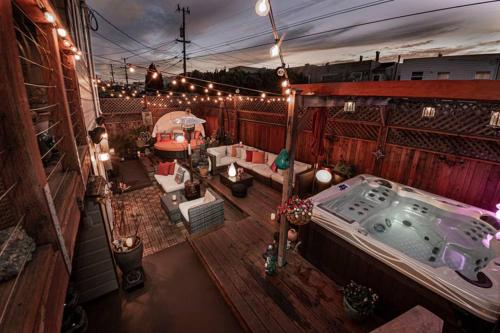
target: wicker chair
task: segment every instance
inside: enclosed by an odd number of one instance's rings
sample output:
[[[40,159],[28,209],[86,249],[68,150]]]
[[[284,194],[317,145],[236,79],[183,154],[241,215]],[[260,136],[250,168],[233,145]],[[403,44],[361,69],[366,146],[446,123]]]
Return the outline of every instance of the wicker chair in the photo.
[[[222,198],[215,193],[207,189],[208,192],[216,199],[204,204],[205,197],[185,202],[178,205],[181,212],[182,220],[189,233],[197,233],[208,229],[217,225],[222,225],[224,222],[224,202]]]

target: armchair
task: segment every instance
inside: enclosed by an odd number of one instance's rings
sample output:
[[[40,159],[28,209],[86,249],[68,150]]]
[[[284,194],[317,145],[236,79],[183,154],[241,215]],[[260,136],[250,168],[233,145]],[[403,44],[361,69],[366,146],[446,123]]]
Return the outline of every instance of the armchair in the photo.
[[[184,202],[179,204],[179,208],[181,212],[182,220],[189,233],[195,233],[203,231],[217,225],[222,225],[224,222],[224,202],[222,198],[215,193],[207,189],[204,197],[190,201]]]

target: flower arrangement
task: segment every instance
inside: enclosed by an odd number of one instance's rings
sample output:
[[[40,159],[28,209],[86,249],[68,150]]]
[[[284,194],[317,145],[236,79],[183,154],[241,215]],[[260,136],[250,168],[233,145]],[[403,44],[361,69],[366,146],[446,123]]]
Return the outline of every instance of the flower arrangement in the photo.
[[[372,314],[379,297],[371,288],[358,284],[352,281],[343,288],[344,302],[349,303],[345,306],[354,310],[362,317],[368,316]]]
[[[278,215],[284,214],[287,218],[290,223],[297,225],[302,225],[307,223],[311,220],[312,214],[313,205],[310,199],[302,199],[297,196],[292,196],[283,204],[278,207]]]

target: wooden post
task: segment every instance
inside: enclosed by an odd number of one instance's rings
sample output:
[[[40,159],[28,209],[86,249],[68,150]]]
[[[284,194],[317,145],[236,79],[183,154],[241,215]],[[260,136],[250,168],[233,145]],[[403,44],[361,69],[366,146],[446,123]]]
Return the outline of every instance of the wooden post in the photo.
[[[287,123],[286,142],[285,149],[288,151],[290,159],[290,169],[284,170],[282,196],[282,204],[288,200],[292,193],[293,189],[294,162],[295,154],[295,150],[297,139],[297,108],[298,104],[296,100],[296,91],[292,90],[290,97],[290,101],[288,105]],[[278,249],[278,266],[283,267],[286,263],[286,248],[288,228],[288,222],[285,216],[281,214],[280,221],[280,233]]]

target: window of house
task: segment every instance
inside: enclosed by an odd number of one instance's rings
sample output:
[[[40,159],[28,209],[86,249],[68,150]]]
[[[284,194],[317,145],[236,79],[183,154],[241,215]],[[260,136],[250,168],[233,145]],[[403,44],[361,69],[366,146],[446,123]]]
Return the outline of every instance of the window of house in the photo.
[[[377,74],[376,73],[373,77],[373,81],[381,81],[381,75]]]
[[[437,76],[437,80],[449,80],[450,78],[450,72],[438,72]]]
[[[491,78],[491,72],[489,71],[479,71],[475,73],[475,80],[490,80]]]
[[[422,80],[423,78],[423,72],[412,72],[411,76],[411,80]]]

